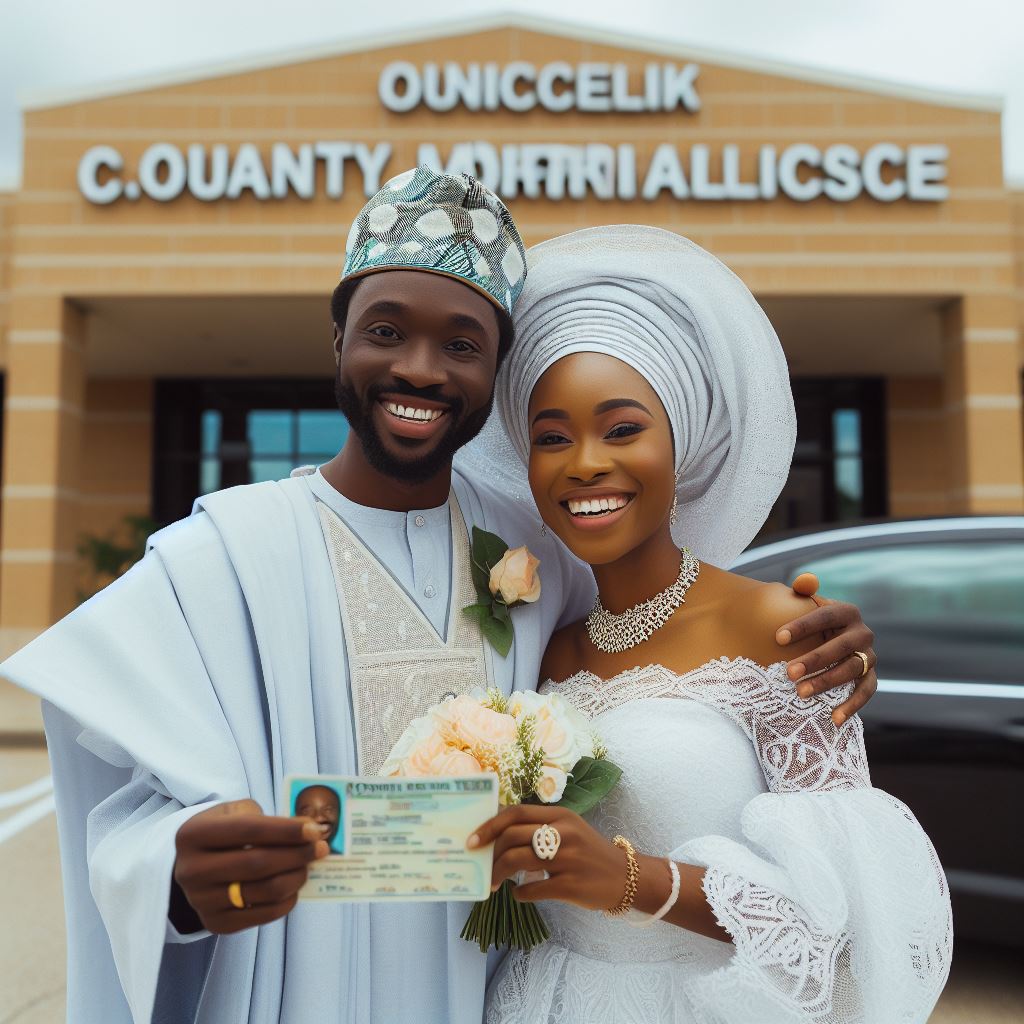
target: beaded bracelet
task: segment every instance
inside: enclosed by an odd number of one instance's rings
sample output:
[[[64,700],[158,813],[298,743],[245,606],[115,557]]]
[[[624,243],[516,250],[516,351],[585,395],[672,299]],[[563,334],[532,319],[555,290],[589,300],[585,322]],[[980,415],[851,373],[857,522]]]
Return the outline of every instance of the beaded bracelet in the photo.
[[[639,866],[634,848],[628,839],[621,835],[617,835],[613,841],[614,845],[625,850],[627,862],[627,877],[624,895],[620,903],[616,906],[605,911],[608,916],[617,916],[623,914],[629,910],[635,899],[637,891],[637,881],[639,874]]]

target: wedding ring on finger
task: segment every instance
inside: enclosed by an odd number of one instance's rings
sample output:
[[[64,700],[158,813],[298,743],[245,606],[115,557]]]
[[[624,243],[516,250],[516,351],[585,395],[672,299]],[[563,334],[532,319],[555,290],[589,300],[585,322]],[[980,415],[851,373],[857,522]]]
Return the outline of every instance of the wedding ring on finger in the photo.
[[[558,852],[562,838],[556,828],[548,824],[544,824],[536,829],[532,838],[533,851],[540,860],[553,860]]]
[[[857,678],[863,678],[869,670],[869,661],[866,653],[859,651],[854,651],[853,655],[860,659],[862,664],[862,670]]]
[[[228,885],[228,898],[231,905],[236,909],[246,909],[247,904],[245,902],[241,890],[241,884],[238,882],[233,882]]]

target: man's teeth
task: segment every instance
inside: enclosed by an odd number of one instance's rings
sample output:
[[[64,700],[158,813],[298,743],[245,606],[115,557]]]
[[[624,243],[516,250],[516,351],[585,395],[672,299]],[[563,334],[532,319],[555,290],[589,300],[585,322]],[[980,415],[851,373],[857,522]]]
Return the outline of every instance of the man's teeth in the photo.
[[[402,405],[392,402],[383,402],[386,410],[397,417],[413,421],[431,422],[442,416],[445,410],[435,409],[428,409]]]
[[[589,499],[571,499],[567,502],[571,515],[592,515],[610,512],[626,506],[631,499],[625,495],[620,495]]]

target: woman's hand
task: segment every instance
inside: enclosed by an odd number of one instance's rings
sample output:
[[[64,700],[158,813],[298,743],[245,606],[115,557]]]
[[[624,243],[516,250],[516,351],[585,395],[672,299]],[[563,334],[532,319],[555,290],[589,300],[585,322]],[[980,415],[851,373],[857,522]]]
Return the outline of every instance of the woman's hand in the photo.
[[[549,873],[550,879],[523,884],[513,889],[516,899],[527,902],[553,899],[572,903],[588,909],[603,910],[617,906],[624,895],[627,875],[626,855],[576,813],[556,806],[524,804],[504,810],[486,822],[468,839],[467,846],[472,849],[494,843],[492,891],[520,871]],[[536,856],[532,844],[534,832],[545,823],[557,829],[562,841],[553,860],[542,860]]]
[[[827,639],[823,644],[791,661],[786,668],[789,678],[795,681],[833,665],[827,672],[798,684],[797,693],[803,698],[852,682],[856,686],[850,698],[833,710],[832,719],[837,726],[859,711],[873,696],[877,688],[877,657],[873,648],[874,633],[863,621],[858,606],[814,596],[818,588],[818,579],[813,574],[804,573],[793,582],[793,589],[796,593],[813,598],[820,607],[780,627],[776,634],[776,641],[783,646],[798,642],[817,633],[823,633]],[[864,652],[868,660],[866,673],[861,659],[854,651]]]

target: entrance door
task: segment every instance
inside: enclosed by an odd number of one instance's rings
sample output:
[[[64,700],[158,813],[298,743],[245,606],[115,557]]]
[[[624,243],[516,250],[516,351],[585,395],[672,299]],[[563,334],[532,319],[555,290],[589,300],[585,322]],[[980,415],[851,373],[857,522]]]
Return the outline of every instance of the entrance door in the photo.
[[[165,380],[156,382],[156,398],[153,505],[155,518],[164,524],[188,515],[197,496],[230,486],[286,477],[295,466],[322,463],[336,454],[345,441],[349,426],[336,406],[330,379],[274,379]]]
[[[792,382],[798,427],[797,440],[789,478],[760,535],[821,524],[888,515],[885,450],[885,391],[883,378],[796,378]]]

